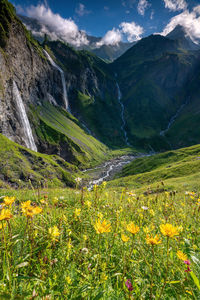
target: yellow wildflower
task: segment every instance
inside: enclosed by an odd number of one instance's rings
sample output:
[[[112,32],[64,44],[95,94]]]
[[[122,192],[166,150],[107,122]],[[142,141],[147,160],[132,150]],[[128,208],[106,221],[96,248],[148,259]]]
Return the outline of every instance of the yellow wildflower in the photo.
[[[9,196],[5,197],[4,198],[4,205],[7,206],[11,206],[15,200],[17,198],[13,197],[7,197]]]
[[[185,255],[182,251],[178,250],[177,253],[177,255],[179,259],[184,261],[188,259],[186,253]]]
[[[97,220],[94,226],[94,227],[98,235],[99,234],[107,232],[110,232],[111,230],[111,224],[107,222],[109,221],[104,220],[102,222],[100,219]]]
[[[186,290],[186,294],[187,293],[191,295],[193,295],[192,291],[188,290]]]
[[[90,208],[92,204],[91,201],[87,200],[86,199],[85,204],[88,208]]]
[[[31,202],[29,199],[28,201],[21,203],[21,208],[23,213],[25,210],[26,209],[31,206]]]
[[[126,229],[134,235],[138,233],[139,231],[139,227],[132,222],[131,222],[127,225]]]
[[[31,205],[31,201],[29,201],[31,200],[27,201],[21,204],[21,208],[23,213],[26,217],[31,217],[31,219],[34,215],[39,214],[42,212],[42,208],[41,208],[37,206],[33,206]]]
[[[127,236],[123,234],[121,234],[121,238],[123,242],[128,242],[130,238]]]
[[[57,241],[57,239],[56,239],[60,234],[60,232],[57,226],[54,226],[48,229],[48,231],[50,236],[53,241]]]
[[[172,238],[177,235],[179,234],[178,228],[168,223],[160,225],[160,230],[163,235],[168,237]]]
[[[146,239],[146,243],[150,245],[157,245],[161,243],[161,240],[159,240],[159,236],[157,235],[155,235],[155,237],[147,235]]]
[[[79,208],[75,208],[75,212],[74,213],[75,217],[76,217],[80,216],[81,212],[81,209]]]
[[[11,219],[13,216],[10,211],[9,209],[2,209],[0,215],[0,221],[7,220]]]
[[[67,283],[70,285],[72,284],[72,280],[71,280],[70,276],[66,276],[66,278],[65,278]]]

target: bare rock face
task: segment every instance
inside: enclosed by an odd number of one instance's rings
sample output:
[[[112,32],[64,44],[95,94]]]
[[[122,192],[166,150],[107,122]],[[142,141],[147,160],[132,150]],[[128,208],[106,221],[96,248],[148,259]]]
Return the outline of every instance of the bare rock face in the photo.
[[[12,140],[22,145],[26,146],[24,132],[18,111],[15,96],[13,92],[13,82],[15,82],[17,86],[27,113],[28,113],[30,104],[38,104],[43,101],[55,101],[59,106],[64,106],[62,95],[63,93],[63,88],[59,71],[52,67],[48,61],[37,43],[35,45],[28,39],[23,25],[17,19],[13,19],[9,29],[9,36],[5,48],[0,50],[0,132]],[[33,134],[37,144],[37,137],[36,137],[33,128]]]

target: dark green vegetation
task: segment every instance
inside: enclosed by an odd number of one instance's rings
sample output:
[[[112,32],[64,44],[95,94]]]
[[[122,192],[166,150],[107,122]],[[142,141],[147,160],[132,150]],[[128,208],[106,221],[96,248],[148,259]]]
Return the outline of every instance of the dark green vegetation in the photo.
[[[15,10],[12,4],[10,3],[6,0],[0,0],[0,8],[1,6],[0,13],[0,47],[4,48],[9,37],[9,32],[11,23],[13,18],[15,18]]]
[[[29,186],[31,189],[31,183],[35,186],[42,184],[49,186],[56,186],[61,187],[66,186],[74,186],[74,178],[73,173],[78,172],[78,169],[74,166],[70,164],[60,157],[55,155],[47,155],[34,152],[23,147],[7,139],[7,138],[0,134],[0,187],[5,187],[9,185],[16,187],[22,187]]]
[[[116,81],[110,68],[104,61],[88,51],[77,51],[61,42],[47,42],[46,46],[50,48],[57,60],[57,61],[65,72],[66,81],[71,83],[69,92],[70,106],[74,114],[85,123],[95,136],[107,145],[111,147],[115,147],[124,146],[124,137],[123,132],[121,129],[122,122],[121,117],[121,108],[119,105],[117,98],[117,94]]]
[[[128,187],[132,186],[134,188],[146,189],[151,185],[155,190],[161,181],[165,184],[160,186],[167,189],[188,190],[198,190],[200,183],[200,145],[190,147],[181,149],[167,152],[155,155],[148,157],[139,158],[134,161],[129,165],[124,168],[122,172],[118,176],[116,176],[120,178],[115,180],[110,183],[110,186],[121,186]]]
[[[199,62],[199,51],[190,51],[181,48],[182,44],[178,41],[157,35],[143,39],[130,49],[122,56],[113,63],[113,67],[117,74],[123,97],[123,102],[125,106],[125,114],[127,122],[127,131],[132,144],[138,143],[144,146],[150,144],[153,148],[161,150],[166,149],[166,139],[159,137],[161,131],[167,128],[169,122],[172,117],[179,109],[182,104],[186,103],[189,91],[185,89],[189,84],[191,79],[198,70]],[[179,147],[177,137],[175,134],[173,147]],[[193,88],[190,94],[196,94],[196,90]],[[185,128],[179,128],[179,134],[181,135],[180,131]],[[196,136],[194,131],[193,136]]]
[[[96,164],[101,162],[105,157],[106,153],[108,152],[108,148],[103,144],[90,135],[87,131],[77,119],[67,112],[61,108],[53,106],[47,102],[43,102],[42,106],[33,107],[33,114],[34,118],[33,122],[35,123],[36,133],[40,141],[40,145],[39,150],[43,152],[58,154],[66,160],[74,165],[81,167],[88,167],[92,164]]]

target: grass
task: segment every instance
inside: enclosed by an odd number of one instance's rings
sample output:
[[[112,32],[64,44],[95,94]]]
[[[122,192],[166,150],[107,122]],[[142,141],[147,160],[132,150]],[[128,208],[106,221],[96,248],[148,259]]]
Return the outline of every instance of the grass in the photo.
[[[7,202],[8,215],[6,220],[1,220],[0,239],[0,299],[130,299],[199,299],[200,293],[199,279],[200,265],[199,211],[200,207],[199,193],[195,193],[182,191],[178,193],[172,190],[170,192],[158,191],[154,194],[136,192],[131,189],[124,189],[119,193],[106,187],[104,183],[100,187],[95,186],[93,191],[74,189],[10,190],[1,190],[0,195],[2,202]],[[170,224],[174,227],[166,233],[162,225]],[[27,210],[24,204],[28,200],[32,200],[27,205]],[[187,257],[189,265],[183,263]],[[4,218],[1,209],[0,218]],[[5,196],[16,197],[5,199]]]
[[[166,188],[173,189],[182,190],[184,187],[198,191],[200,183],[199,177],[200,173],[200,145],[196,145],[194,146],[185,148],[154,155],[150,157],[146,157],[140,158],[134,161],[123,169],[120,174],[117,175],[118,179],[116,179],[109,184],[112,186],[117,187],[129,187],[133,186],[134,188],[145,189],[149,185],[153,185],[154,189],[162,180],[166,187]]]
[[[63,150],[60,152],[68,153],[68,157],[63,157],[68,161],[80,167],[88,167],[99,163],[103,160],[105,160],[105,154],[109,152],[109,149],[102,143],[89,134],[80,122],[73,116],[62,109],[45,102],[42,106],[38,106],[36,110],[32,113],[35,115],[36,122],[39,122],[40,126],[36,126],[36,132],[39,137],[43,143],[47,143],[51,146],[56,146]]]
[[[57,186],[61,187],[74,185],[74,174],[78,174],[78,169],[74,166],[68,163],[58,156],[54,155],[48,155],[37,153],[19,145],[9,140],[4,136],[0,134],[0,168],[1,172],[0,183],[0,187],[7,186],[12,186],[20,188],[27,186],[29,186],[30,182],[34,185],[38,185],[42,182],[47,184],[50,186]]]

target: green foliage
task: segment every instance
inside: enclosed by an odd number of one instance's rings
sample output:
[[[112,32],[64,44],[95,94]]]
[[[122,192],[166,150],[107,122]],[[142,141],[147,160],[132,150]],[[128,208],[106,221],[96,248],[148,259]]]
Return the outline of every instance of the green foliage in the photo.
[[[46,102],[42,106],[38,106],[34,113],[36,118],[35,123],[36,133],[43,143],[47,143],[48,147],[52,146],[56,146],[61,149],[62,152],[67,154],[66,155],[65,159],[70,162],[80,167],[88,167],[95,164],[99,163],[106,158],[104,154],[108,152],[108,148],[103,144],[97,140],[87,132],[76,118],[62,109],[54,106]],[[39,117],[39,123],[36,122]]]
[[[118,192],[102,184],[91,191],[75,189],[60,189],[4,190],[0,191],[1,200],[10,211],[6,221],[3,216],[4,211],[0,211],[1,222],[0,239],[0,298],[7,297],[13,299],[47,298],[58,299],[138,299],[199,299],[199,248],[200,244],[199,223],[199,193],[185,192],[176,193],[173,189],[169,192],[158,191],[154,194],[135,192],[132,188]],[[188,265],[184,262],[185,258],[189,260]],[[167,222],[168,231],[164,231]],[[16,197],[16,199],[4,197]],[[30,203],[24,202],[30,199]],[[155,243],[152,245],[149,239]]]
[[[199,158],[200,152],[200,145],[195,146],[167,152],[150,156],[151,157],[142,157],[137,159],[123,169],[121,173],[116,176],[121,178],[117,179],[110,184],[117,186],[134,186],[138,188],[145,188],[149,185],[155,184],[154,185],[155,188],[162,180],[166,187],[170,188],[172,187],[177,189],[182,190],[184,186],[188,186],[188,188],[197,189],[200,182],[198,178],[200,173],[200,162]]]
[[[66,162],[61,158],[57,156],[50,156],[43,154],[37,153],[27,149],[7,139],[7,138],[0,134],[0,158],[1,180],[10,184],[17,187],[29,186],[29,179],[33,185],[37,185],[41,182],[47,182],[51,186],[73,186],[74,180],[73,173],[76,173],[78,171],[76,167]]]

